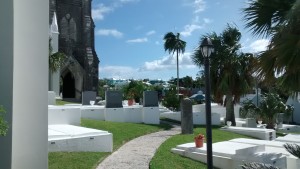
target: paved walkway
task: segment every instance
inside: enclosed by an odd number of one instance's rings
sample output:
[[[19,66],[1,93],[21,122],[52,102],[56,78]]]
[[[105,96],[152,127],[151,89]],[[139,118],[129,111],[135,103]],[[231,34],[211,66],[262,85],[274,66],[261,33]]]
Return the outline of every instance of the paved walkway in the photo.
[[[97,168],[98,169],[147,169],[149,168],[149,164],[157,149],[165,140],[174,135],[178,134],[182,131],[181,130],[179,126],[173,126],[175,127],[170,130],[165,131],[161,131],[142,136],[132,140],[125,144],[116,151],[114,152],[103,161]]]

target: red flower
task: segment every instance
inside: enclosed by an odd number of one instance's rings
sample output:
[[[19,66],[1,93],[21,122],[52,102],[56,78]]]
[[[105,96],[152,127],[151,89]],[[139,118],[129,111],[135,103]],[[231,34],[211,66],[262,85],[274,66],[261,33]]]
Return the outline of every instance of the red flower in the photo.
[[[195,135],[195,139],[205,139],[205,136],[201,134],[200,134],[196,136]]]

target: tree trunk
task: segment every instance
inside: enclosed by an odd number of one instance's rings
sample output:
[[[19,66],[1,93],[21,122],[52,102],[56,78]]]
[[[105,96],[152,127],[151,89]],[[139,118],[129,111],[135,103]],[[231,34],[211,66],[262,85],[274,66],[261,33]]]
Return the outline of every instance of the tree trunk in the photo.
[[[236,126],[235,116],[234,111],[234,106],[233,102],[232,95],[231,93],[227,93],[226,96],[226,114],[225,125],[227,121],[231,121],[232,125],[232,126]]]
[[[179,100],[179,69],[178,56],[179,52],[178,48],[176,52],[177,54],[177,97]]]

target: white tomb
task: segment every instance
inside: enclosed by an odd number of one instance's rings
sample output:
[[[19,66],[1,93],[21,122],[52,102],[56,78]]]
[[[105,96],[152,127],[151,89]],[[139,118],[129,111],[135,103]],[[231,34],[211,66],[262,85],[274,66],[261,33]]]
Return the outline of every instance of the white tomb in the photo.
[[[65,151],[70,152],[86,151],[93,152],[112,152],[113,144],[112,138],[112,134],[105,131],[93,129],[71,125],[61,124],[63,125],[48,125],[48,148],[49,152]]]
[[[300,168],[300,160],[289,153],[282,147],[283,143],[278,142],[274,141],[258,140],[250,139],[235,139],[231,140],[212,144],[213,152],[213,162],[214,166],[220,168],[224,169],[241,168],[240,165],[246,162],[259,162],[274,165],[282,169],[291,169]],[[206,163],[206,144],[200,148],[196,148],[194,143],[188,143],[179,145],[171,150],[173,152],[189,158]]]
[[[143,107],[142,114],[143,123],[148,124],[159,124],[160,122],[160,116],[159,107]]]
[[[80,151],[105,152],[112,152],[113,145],[112,134],[105,131],[80,127],[81,115],[81,106],[48,106],[48,149],[50,152],[63,151],[73,152]]]
[[[86,118],[91,119],[100,120],[104,121],[105,119],[105,107],[103,106],[83,106],[80,108],[81,112],[81,118]]]
[[[229,126],[231,127],[225,126],[227,127],[222,127],[221,130],[232,132],[244,135],[250,136],[256,138],[258,138],[264,140],[274,140],[276,138],[276,134],[275,130],[271,129],[259,128],[239,127]]]

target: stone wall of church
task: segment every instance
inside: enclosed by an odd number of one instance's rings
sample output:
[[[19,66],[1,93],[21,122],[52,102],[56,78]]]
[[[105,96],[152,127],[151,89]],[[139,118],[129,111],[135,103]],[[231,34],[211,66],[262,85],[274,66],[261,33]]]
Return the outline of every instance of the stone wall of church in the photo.
[[[65,53],[69,57],[75,58],[82,68],[82,69],[76,71],[81,71],[83,82],[82,89],[76,89],[78,93],[78,91],[94,90],[97,91],[98,83],[98,70],[99,60],[95,51],[94,44],[94,28],[95,26],[91,16],[91,0],[49,0],[50,14],[50,18],[52,18],[54,12],[56,12],[59,30],[59,51]],[[88,61],[91,56],[93,59],[93,63],[90,65]],[[49,24],[51,23],[51,19],[49,19]],[[64,68],[68,68],[68,66]]]

